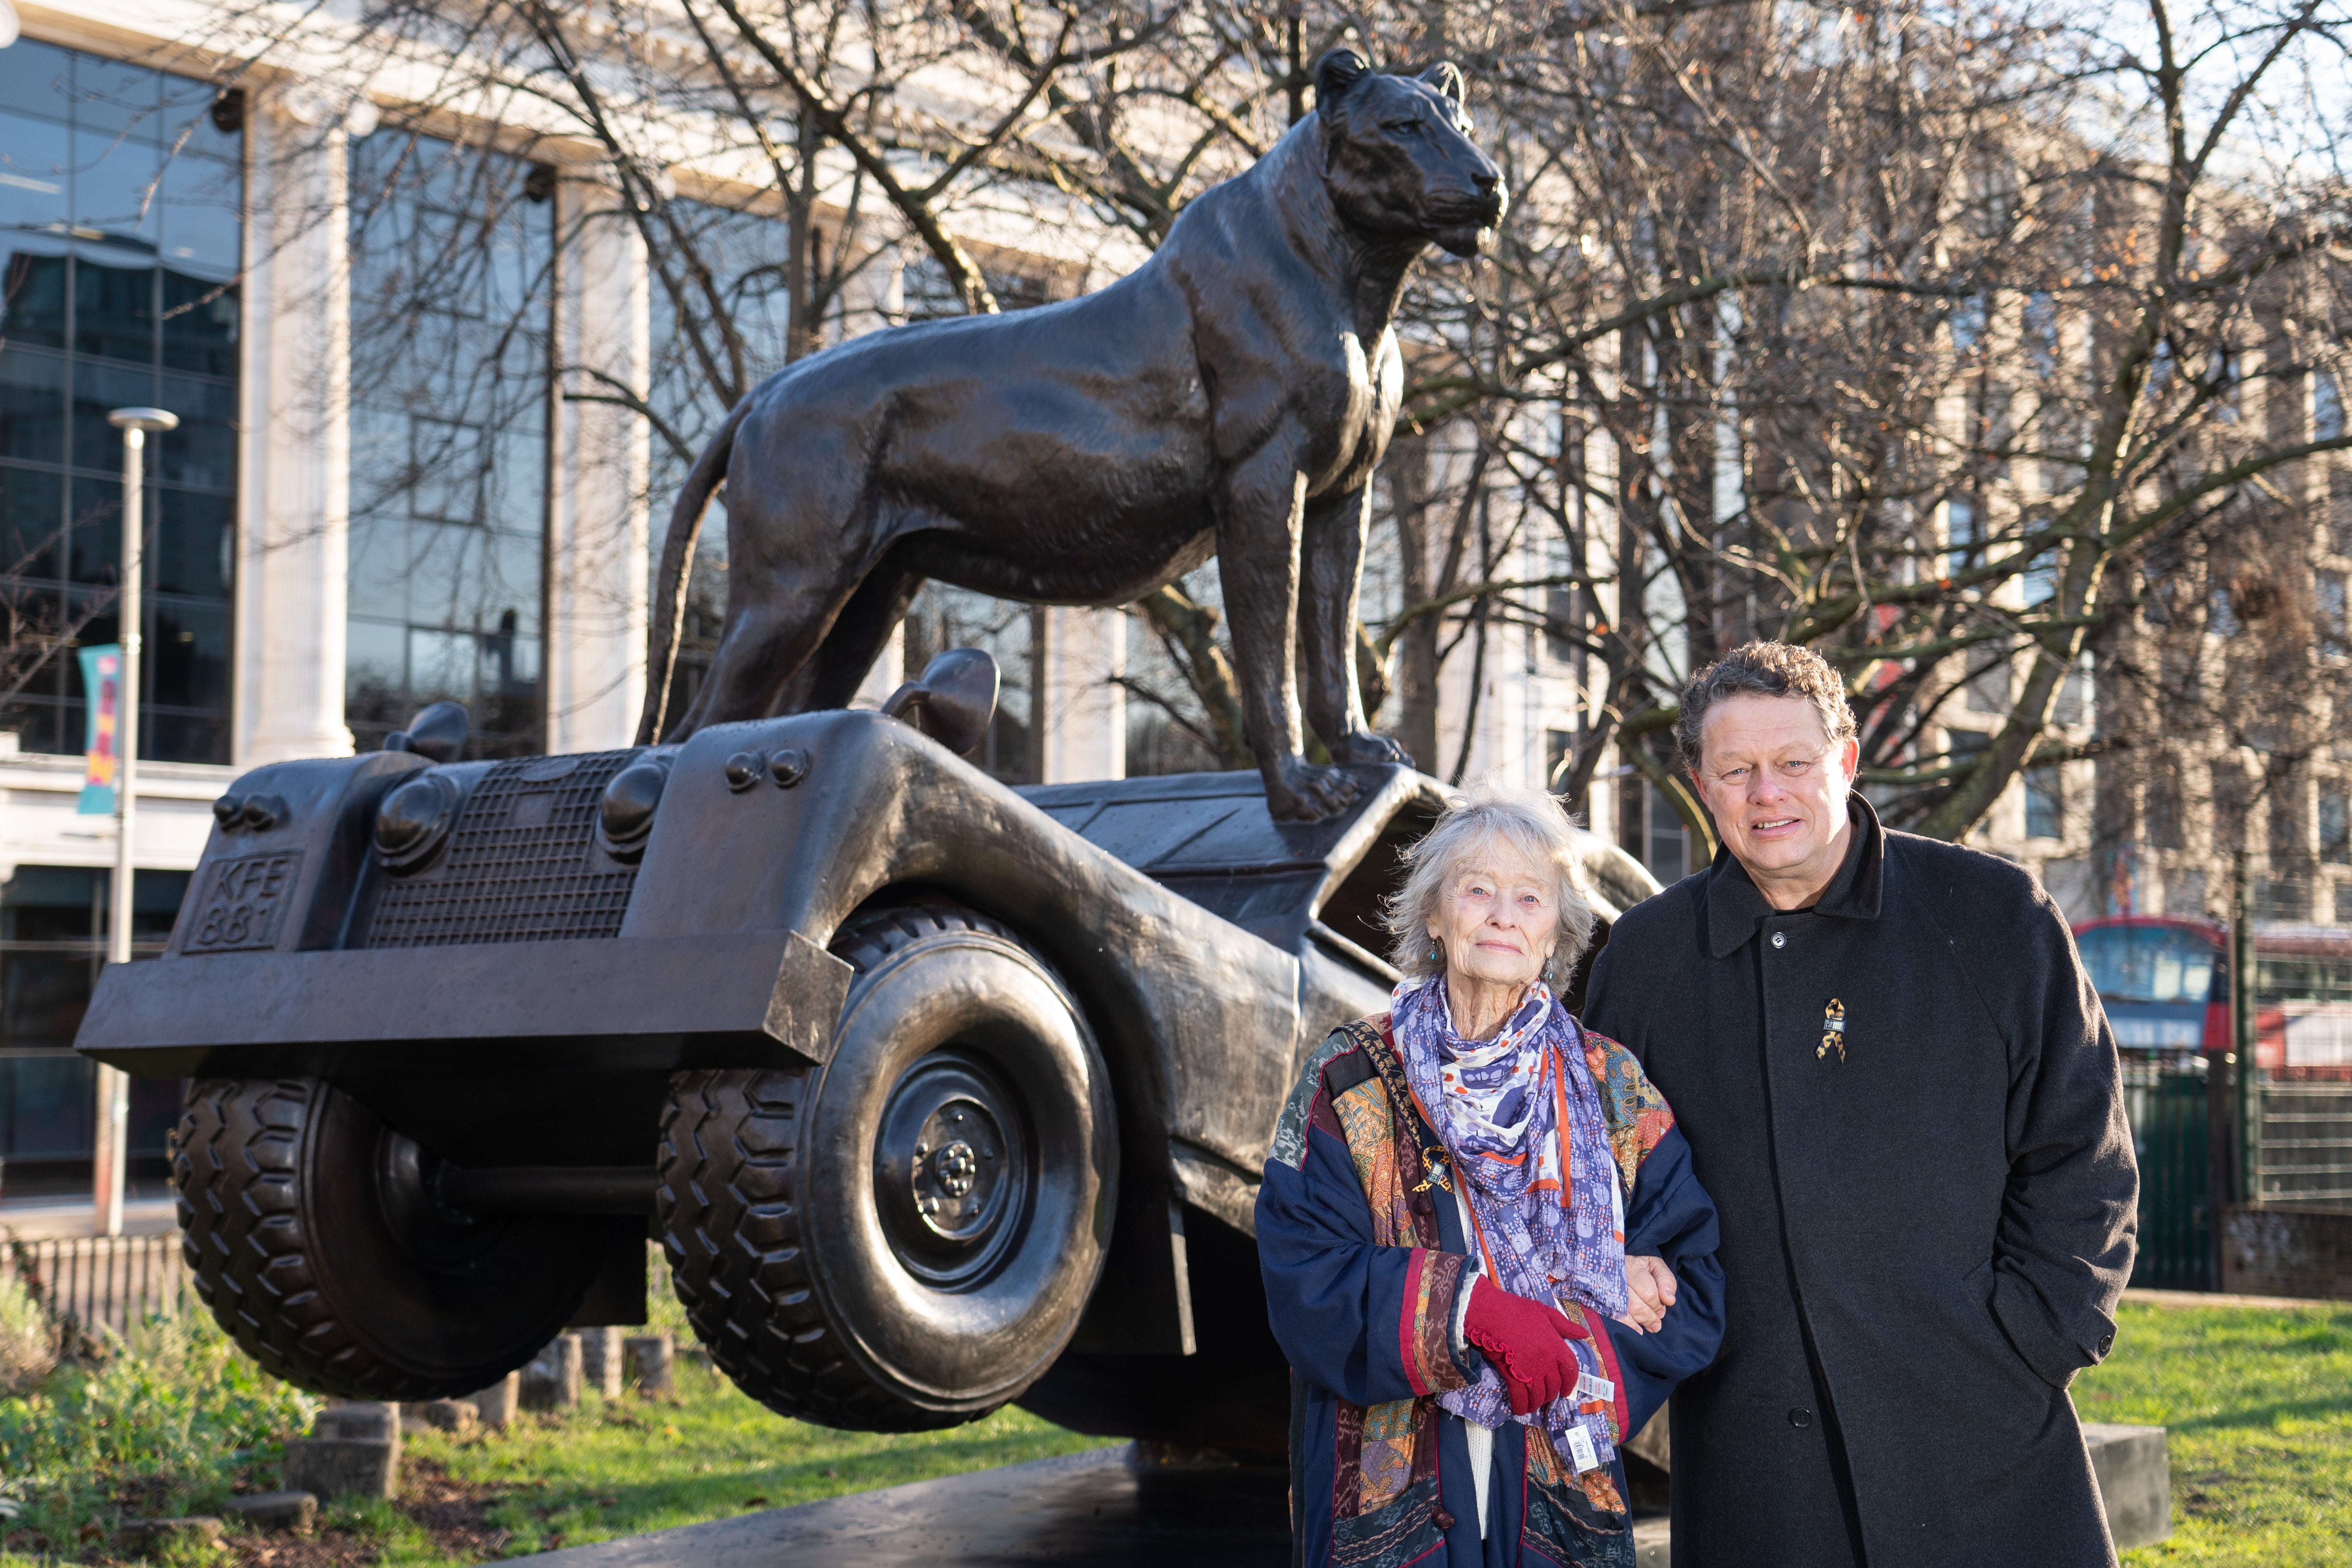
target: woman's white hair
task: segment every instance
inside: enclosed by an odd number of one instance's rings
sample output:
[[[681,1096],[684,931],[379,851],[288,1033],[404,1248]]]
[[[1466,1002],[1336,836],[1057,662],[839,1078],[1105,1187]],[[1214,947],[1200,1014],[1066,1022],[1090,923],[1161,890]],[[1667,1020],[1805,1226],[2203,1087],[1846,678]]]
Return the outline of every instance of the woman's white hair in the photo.
[[[1596,916],[1572,880],[1577,851],[1573,825],[1557,798],[1538,789],[1507,790],[1482,784],[1455,798],[1430,831],[1401,857],[1409,872],[1404,886],[1388,902],[1383,922],[1391,936],[1390,960],[1410,978],[1420,981],[1444,972],[1444,959],[1433,953],[1428,926],[1439,913],[1450,883],[1465,863],[1499,839],[1508,844],[1534,866],[1551,872],[1553,902],[1559,917],[1552,956],[1554,980],[1564,983],[1591,941]]]

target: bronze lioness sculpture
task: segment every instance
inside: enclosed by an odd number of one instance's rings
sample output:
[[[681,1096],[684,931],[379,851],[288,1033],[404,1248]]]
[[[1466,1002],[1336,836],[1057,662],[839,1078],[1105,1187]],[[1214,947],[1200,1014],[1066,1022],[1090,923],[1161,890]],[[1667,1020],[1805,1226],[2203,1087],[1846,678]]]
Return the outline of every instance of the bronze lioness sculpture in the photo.
[[[1276,818],[1311,820],[1342,808],[1356,792],[1345,772],[1304,760],[1293,666],[1304,652],[1307,716],[1338,765],[1407,760],[1394,742],[1368,731],[1351,653],[1370,482],[1398,409],[1402,373],[1391,323],[1408,266],[1433,242],[1461,257],[1479,252],[1507,205],[1497,167],[1467,139],[1461,74],[1449,63],[1413,78],[1381,74],[1345,49],[1317,67],[1318,107],[1249,170],[1195,198],[1142,268],[1096,294],[1015,314],[949,319],[874,332],[785,368],[746,396],[699,457],[673,510],[657,580],[641,744],[659,734],[679,624],[681,575],[709,497],[726,480],[730,561],[727,614],[713,668],[677,730],[846,703],[927,577],[1018,601],[1082,605],[1127,604],[1218,555],[1246,729]]]

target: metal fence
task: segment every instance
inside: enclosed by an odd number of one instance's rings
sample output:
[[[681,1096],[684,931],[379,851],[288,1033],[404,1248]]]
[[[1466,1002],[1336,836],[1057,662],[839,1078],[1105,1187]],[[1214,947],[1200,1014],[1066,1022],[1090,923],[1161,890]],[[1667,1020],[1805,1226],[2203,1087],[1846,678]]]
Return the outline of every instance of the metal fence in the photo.
[[[2316,1207],[2352,1207],[2352,1083],[2341,1081],[2278,1081],[2266,1079],[2260,1085],[2262,1126],[2257,1168],[2257,1198],[2262,1205]]]
[[[2130,1283],[2133,1287],[2194,1290],[2213,1289],[2212,1214],[2210,1205],[2207,1073],[2201,1059],[2180,1065],[2126,1059],[2122,1068],[2123,1091],[2139,1171],[2138,1254]]]
[[[121,1334],[152,1314],[177,1312],[189,1284],[177,1231],[161,1236],[0,1240],[0,1277],[15,1278],[56,1318],[71,1327],[91,1329],[102,1325]]]

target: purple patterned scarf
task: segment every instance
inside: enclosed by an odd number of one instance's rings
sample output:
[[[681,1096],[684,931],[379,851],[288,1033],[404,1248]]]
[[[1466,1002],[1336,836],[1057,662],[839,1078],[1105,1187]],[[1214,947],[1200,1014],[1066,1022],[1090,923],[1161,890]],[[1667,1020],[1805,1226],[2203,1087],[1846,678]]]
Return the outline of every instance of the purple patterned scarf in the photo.
[[[1391,998],[1391,1024],[1409,1085],[1448,1153],[1480,1233],[1470,1244],[1483,1253],[1497,1284],[1523,1299],[1570,1306],[1580,1303],[1615,1319],[1628,1310],[1619,1177],[1577,1023],[1540,980],[1531,984],[1521,1006],[1492,1041],[1465,1041],[1454,1027],[1443,977],[1398,985]],[[1438,1396],[1444,1409],[1491,1429],[1510,1419],[1541,1422],[1565,1458],[1569,1427],[1582,1425],[1604,1465],[1613,1457],[1605,1415],[1580,1415],[1572,1392],[1532,1416],[1513,1417],[1499,1375],[1487,1365],[1473,1385]],[[1606,1377],[1597,1352],[1589,1342],[1570,1341],[1580,1367],[1592,1379]]]

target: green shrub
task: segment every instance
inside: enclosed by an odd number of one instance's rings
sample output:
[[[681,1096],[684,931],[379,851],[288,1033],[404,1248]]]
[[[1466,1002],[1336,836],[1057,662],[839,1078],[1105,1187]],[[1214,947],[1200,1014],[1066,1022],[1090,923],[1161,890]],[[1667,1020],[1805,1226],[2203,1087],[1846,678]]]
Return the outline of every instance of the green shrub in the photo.
[[[109,1500],[131,1482],[184,1503],[194,1498],[226,1497],[229,1473],[259,1448],[305,1430],[320,1401],[262,1373],[205,1313],[190,1311],[147,1321],[125,1338],[100,1331],[106,1352],[97,1363],[70,1361],[58,1366],[37,1388],[0,1400],[0,1470],[20,1488],[25,1506],[15,1524],[62,1542],[94,1514],[110,1513]]]
[[[0,1279],[0,1396],[23,1393],[40,1384],[56,1368],[58,1335],[53,1321],[18,1279],[9,1276]]]

